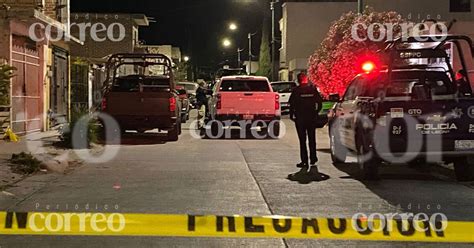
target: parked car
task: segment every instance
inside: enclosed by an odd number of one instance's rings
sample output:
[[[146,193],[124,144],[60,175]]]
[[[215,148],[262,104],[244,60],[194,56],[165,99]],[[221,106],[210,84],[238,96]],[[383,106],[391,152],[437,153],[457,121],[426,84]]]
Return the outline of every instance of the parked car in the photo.
[[[116,54],[111,56],[107,63],[108,76],[102,102],[102,111],[112,116],[118,123],[122,132],[129,130],[134,130],[142,133],[148,130],[159,129],[159,130],[168,131],[168,139],[172,141],[177,141],[181,130],[181,104],[175,90],[175,84],[173,80],[172,69],[172,63],[165,55],[157,54]]]
[[[228,76],[222,78],[215,86],[213,90],[213,94],[209,102],[209,114],[211,123],[211,130],[213,135],[218,132],[218,124],[212,120],[221,122],[238,121],[242,120],[261,125],[264,124],[265,131],[275,138],[279,136],[280,130],[280,124],[281,112],[280,107],[279,94],[274,92],[267,78],[263,77],[235,76]]]
[[[197,83],[189,82],[179,82],[175,85],[182,87],[186,90],[189,101],[191,107],[194,108],[196,107],[196,91],[199,86]]]
[[[189,100],[187,91],[181,86],[177,86],[176,89],[179,99],[181,103],[181,123],[186,123],[188,119],[189,121],[190,102]]]
[[[231,76],[244,76],[248,74],[244,68],[221,68],[215,73],[215,77],[213,81],[208,84],[208,88],[214,88],[215,85],[220,82],[220,81],[222,77]]]
[[[365,179],[377,179],[380,163],[408,163],[419,164],[420,162],[434,160],[438,162],[453,163],[457,180],[462,181],[474,179],[474,166],[471,162],[474,158],[474,127],[471,114],[474,104],[474,96],[462,94],[453,79],[454,72],[450,65],[450,58],[443,48],[446,42],[459,43],[466,40],[472,48],[472,42],[468,37],[447,36],[442,43],[440,37],[422,37],[427,41],[437,45],[432,48],[405,48],[420,40],[397,41],[387,52],[391,56],[386,69],[360,74],[350,83],[342,100],[336,104],[330,114],[330,130],[331,156],[334,163],[343,163],[350,150],[356,154]],[[413,59],[417,62],[426,60],[426,64],[409,64],[404,62]],[[473,51],[464,51],[459,54],[471,55]],[[439,61],[432,66],[429,61]],[[431,38],[437,38],[436,44]],[[467,65],[462,61],[463,67]]]
[[[273,91],[278,93],[280,97],[280,99],[281,109],[282,113],[288,113],[290,108],[289,101],[289,99],[291,95],[292,90],[297,86],[296,82],[272,82],[271,84]]]

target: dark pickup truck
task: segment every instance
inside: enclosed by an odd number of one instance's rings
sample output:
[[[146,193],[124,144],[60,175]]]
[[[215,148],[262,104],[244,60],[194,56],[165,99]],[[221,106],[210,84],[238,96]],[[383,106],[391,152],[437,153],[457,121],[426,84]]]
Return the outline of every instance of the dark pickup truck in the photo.
[[[171,141],[177,141],[181,132],[180,103],[175,87],[172,70],[172,64],[169,58],[164,55],[156,54],[116,54],[111,56],[107,63],[108,77],[104,92],[102,104],[102,111],[112,116],[118,123],[122,132],[129,130],[133,130],[142,133],[148,130],[158,129],[164,131],[168,131],[168,139]]]
[[[399,164],[404,163],[454,163],[456,177],[460,181],[472,180],[474,173],[474,103],[469,76],[456,80],[450,59],[445,50],[445,44],[450,42],[458,47],[463,69],[467,71],[467,64],[463,55],[471,55],[473,51],[463,52],[461,42],[472,48],[472,43],[469,38],[461,36],[446,36],[443,42],[435,42],[429,39],[425,47],[413,49],[414,40],[392,42],[385,51],[388,58],[388,67],[380,70],[360,74],[350,83],[343,98],[333,108],[329,115],[331,150],[333,163],[344,163],[347,155],[351,153],[355,155],[366,179],[378,179],[378,169],[381,163]]]

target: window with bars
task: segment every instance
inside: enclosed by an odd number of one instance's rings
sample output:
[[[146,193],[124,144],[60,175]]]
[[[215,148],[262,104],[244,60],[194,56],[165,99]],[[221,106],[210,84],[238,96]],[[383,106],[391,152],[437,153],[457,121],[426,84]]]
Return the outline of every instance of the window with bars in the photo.
[[[56,8],[55,6],[56,14],[56,19],[60,22],[64,24],[65,24],[68,22],[69,14],[69,0],[56,0]]]

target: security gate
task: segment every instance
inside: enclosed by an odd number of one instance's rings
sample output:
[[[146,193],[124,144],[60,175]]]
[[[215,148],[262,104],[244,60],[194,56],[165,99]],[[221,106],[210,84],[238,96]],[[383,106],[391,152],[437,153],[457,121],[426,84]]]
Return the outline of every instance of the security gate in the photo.
[[[42,130],[42,107],[43,103],[41,95],[42,90],[41,87],[40,58],[38,49],[35,43],[25,37],[17,36],[13,36],[12,45],[12,65],[16,67],[15,76],[12,80],[12,104],[12,128],[17,133],[26,133],[38,131]]]
[[[51,109],[53,112],[54,116],[68,118],[69,100],[69,84],[68,55],[67,51],[57,47],[54,47],[53,52],[53,75],[50,92],[51,93],[50,104]]]
[[[71,102],[73,114],[75,112],[88,111],[90,106],[89,105],[89,64],[71,64]]]

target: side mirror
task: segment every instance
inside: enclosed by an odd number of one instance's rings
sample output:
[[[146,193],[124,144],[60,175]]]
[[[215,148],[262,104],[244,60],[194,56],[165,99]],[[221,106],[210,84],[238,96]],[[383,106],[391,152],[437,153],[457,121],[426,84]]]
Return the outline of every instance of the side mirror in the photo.
[[[341,98],[339,94],[330,94],[329,97],[329,101],[332,102],[338,102],[342,99]]]

